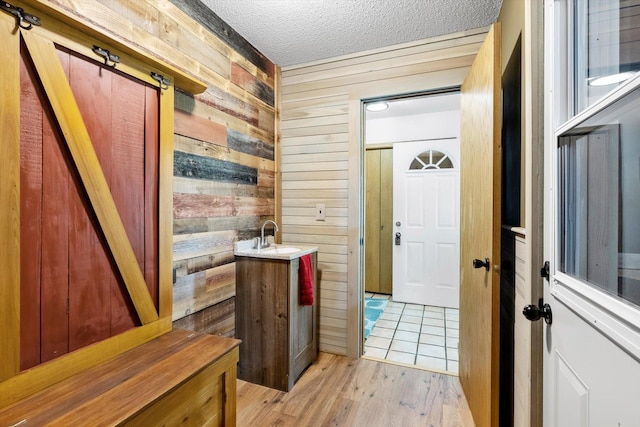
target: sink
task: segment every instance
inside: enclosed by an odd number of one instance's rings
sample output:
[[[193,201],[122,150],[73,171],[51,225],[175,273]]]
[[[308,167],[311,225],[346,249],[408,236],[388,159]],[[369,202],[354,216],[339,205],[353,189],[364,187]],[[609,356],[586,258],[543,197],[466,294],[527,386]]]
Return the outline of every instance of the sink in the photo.
[[[251,240],[239,241],[234,244],[234,255],[258,258],[276,259],[285,260],[292,260],[306,254],[309,254],[317,251],[317,247],[298,244],[297,243],[291,244],[276,244],[272,243],[269,247],[261,249],[256,249],[254,239]]]
[[[302,249],[294,247],[292,247],[284,246],[286,247],[279,247],[275,246],[277,247],[273,247],[267,248],[262,250],[262,252],[271,253],[284,254],[288,254],[298,252]]]

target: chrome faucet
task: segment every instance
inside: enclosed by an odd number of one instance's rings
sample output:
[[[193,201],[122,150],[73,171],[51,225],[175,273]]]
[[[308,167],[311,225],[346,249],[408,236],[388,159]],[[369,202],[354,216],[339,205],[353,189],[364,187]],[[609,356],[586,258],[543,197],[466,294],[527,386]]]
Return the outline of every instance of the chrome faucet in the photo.
[[[272,223],[274,226],[274,234],[279,231],[279,229],[276,223],[272,220],[267,220],[262,224],[261,231],[261,236],[262,237],[254,239],[256,240],[256,249],[261,249],[266,248],[270,246],[268,239],[266,239],[264,235],[265,227],[268,223]]]

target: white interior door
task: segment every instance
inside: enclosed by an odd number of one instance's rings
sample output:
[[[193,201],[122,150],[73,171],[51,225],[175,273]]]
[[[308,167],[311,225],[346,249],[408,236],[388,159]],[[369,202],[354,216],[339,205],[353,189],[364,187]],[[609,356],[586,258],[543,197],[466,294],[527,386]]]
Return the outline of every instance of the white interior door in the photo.
[[[454,139],[396,143],[393,147],[393,206],[394,216],[393,279],[393,300],[418,304],[459,308],[459,241],[460,237],[459,222],[459,139]]]
[[[640,127],[640,79],[638,75],[615,91],[592,84],[588,76],[610,71],[605,66],[590,63],[605,58],[605,65],[618,71],[619,67],[610,57],[595,54],[618,46],[619,42],[605,38],[622,31],[616,24],[620,15],[640,11],[640,5],[628,8],[617,1],[550,3],[544,13],[547,18],[547,85],[551,86],[544,106],[547,111],[547,130],[545,148],[545,256],[550,262],[550,281],[545,283],[544,301],[551,310],[552,322],[544,328],[544,402],[544,426],[606,426],[623,427],[640,426],[640,228],[637,221],[640,216],[638,164],[640,149],[637,138]],[[561,94],[571,92],[578,93],[576,113],[563,101]],[[582,72],[571,76],[566,62],[557,60],[564,57],[577,62],[571,65]],[[597,22],[607,23],[602,35],[595,26],[586,25],[597,17]],[[577,39],[562,48],[568,34]],[[575,22],[576,29],[567,29],[567,21]],[[580,57],[591,62],[579,63]]]

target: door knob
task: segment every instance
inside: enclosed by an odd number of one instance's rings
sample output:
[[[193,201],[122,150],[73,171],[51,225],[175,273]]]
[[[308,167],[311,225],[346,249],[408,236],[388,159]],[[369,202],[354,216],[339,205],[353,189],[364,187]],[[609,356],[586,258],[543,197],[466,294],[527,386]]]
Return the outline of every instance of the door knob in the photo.
[[[528,305],[523,308],[523,314],[528,320],[532,321],[536,321],[543,317],[547,324],[551,325],[552,321],[552,313],[550,305],[545,303],[540,298],[538,306],[532,304]]]
[[[489,271],[490,267],[490,262],[489,258],[485,258],[484,263],[482,260],[478,259],[474,259],[473,262],[473,267],[476,269],[482,268],[484,267],[486,271]]]

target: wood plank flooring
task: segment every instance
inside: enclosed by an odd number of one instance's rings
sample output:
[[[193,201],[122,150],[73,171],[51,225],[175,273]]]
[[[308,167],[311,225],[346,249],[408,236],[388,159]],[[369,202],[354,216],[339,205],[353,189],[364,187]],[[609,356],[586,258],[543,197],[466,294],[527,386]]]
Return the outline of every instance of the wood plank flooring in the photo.
[[[425,426],[470,427],[474,426],[468,406],[457,377],[365,359],[356,360],[328,353],[320,353],[318,360],[305,372],[291,391],[287,393],[238,380],[237,389],[237,423],[238,427],[251,426],[305,427],[309,426],[388,427],[395,426],[402,427]]]

